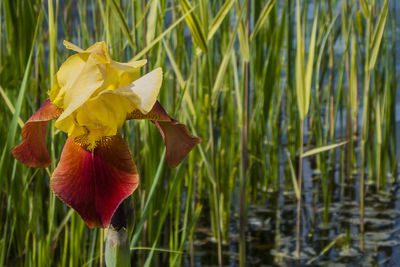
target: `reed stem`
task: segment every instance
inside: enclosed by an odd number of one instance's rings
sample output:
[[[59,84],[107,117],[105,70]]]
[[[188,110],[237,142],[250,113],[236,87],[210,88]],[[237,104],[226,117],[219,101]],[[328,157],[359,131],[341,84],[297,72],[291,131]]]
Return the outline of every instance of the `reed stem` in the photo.
[[[299,193],[299,197],[297,200],[297,208],[296,229],[296,257],[298,258],[300,257],[301,243],[301,214],[302,196],[303,164],[303,160],[302,156],[303,154],[303,150],[304,120],[302,120],[300,126],[300,140],[299,161],[299,166],[298,181]]]

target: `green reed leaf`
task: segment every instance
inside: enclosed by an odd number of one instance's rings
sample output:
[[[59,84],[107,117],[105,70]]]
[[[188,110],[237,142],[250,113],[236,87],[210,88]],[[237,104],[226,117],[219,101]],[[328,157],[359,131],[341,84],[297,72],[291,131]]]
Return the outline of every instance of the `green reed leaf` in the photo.
[[[256,23],[255,24],[252,34],[250,36],[250,43],[260,30],[269,14],[274,6],[276,2],[276,0],[270,0],[264,7],[260,14],[260,15]]]
[[[347,141],[343,141],[345,142],[338,143],[316,148],[309,150],[301,155],[302,158],[310,156],[323,152],[334,149],[347,143],[349,142]]]
[[[235,0],[227,0],[229,1],[225,1],[223,5],[220,9],[216,16],[213,19],[209,27],[208,32],[207,41],[210,41],[219,28],[222,22],[225,18],[229,12]]]
[[[315,53],[316,41],[316,36],[319,10],[317,5],[315,11],[314,20],[312,29],[311,38],[309,46],[309,49],[307,63],[305,76],[304,93],[304,111],[303,113],[305,117],[308,113],[310,101],[311,88],[313,72],[314,57]]]
[[[296,175],[295,170],[292,163],[289,151],[286,149],[285,151],[287,156],[290,170],[291,174],[291,176],[293,187],[295,191],[296,197],[298,199],[300,199],[300,192],[297,180],[297,176]]]
[[[372,51],[371,53],[371,57],[369,63],[369,70],[371,70],[374,68],[379,51],[380,46],[385,26],[388,14],[388,6],[389,0],[385,0],[381,12],[379,16],[378,22],[376,26],[372,37],[371,46]]]
[[[158,36],[149,44],[142,50],[131,59],[130,61],[134,61],[139,59],[145,55],[155,44],[159,42],[162,38],[176,27],[186,16],[190,15],[191,11],[192,13],[194,9],[193,8],[190,10],[181,17],[176,21],[169,27],[163,32]]]
[[[186,18],[187,25],[189,29],[192,34],[194,42],[204,53],[207,53],[207,44],[205,35],[200,22],[198,18],[195,13],[190,13]],[[179,0],[179,3],[184,13],[188,13],[189,11],[193,9],[189,1],[187,0]]]
[[[111,7],[116,17],[120,23],[122,31],[127,39],[132,49],[134,49],[135,45],[134,46],[134,41],[130,32],[128,24],[119,5],[117,4],[116,0],[111,0],[110,3],[111,3]]]

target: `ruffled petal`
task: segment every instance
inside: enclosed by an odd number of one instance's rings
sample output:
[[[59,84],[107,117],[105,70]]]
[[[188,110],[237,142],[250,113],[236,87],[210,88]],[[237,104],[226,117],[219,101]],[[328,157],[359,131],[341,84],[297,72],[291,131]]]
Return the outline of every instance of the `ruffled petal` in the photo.
[[[165,160],[168,166],[172,168],[176,167],[195,146],[196,145],[201,142],[201,139],[197,137],[191,135],[189,130],[187,126],[175,120],[169,116],[158,101],[157,101],[149,113],[144,114],[139,110],[135,110],[128,114],[127,120],[132,119],[144,119],[151,120],[157,127],[161,135],[166,146],[166,155]]]
[[[108,227],[113,214],[121,202],[133,192],[137,188],[139,179],[136,167],[129,150],[126,144],[120,135],[114,135],[116,136],[103,138],[92,152],[88,150],[73,138],[68,138],[63,150],[60,161],[51,178],[50,182],[50,186],[54,193],[69,206],[76,210],[90,228],[97,227]]]
[[[80,53],[84,52],[85,51],[76,45],[68,41],[64,40],[63,43],[63,44],[67,49]]]
[[[49,99],[47,99],[38,111],[32,115],[30,119],[25,124],[21,131],[22,143],[12,149],[11,152],[16,159],[28,166],[33,167],[47,167],[52,163],[46,147],[46,133],[49,120],[58,118],[63,111],[51,103]]]
[[[118,95],[127,99],[131,102],[134,108],[139,110],[145,114],[150,112],[155,103],[161,87],[162,81],[162,68],[157,68],[136,80],[132,83],[120,88],[113,90],[106,90],[101,92],[99,96],[104,95],[111,94]]]
[[[102,64],[98,64],[95,54],[90,54],[90,55],[83,68],[80,74],[75,80],[66,90],[64,98],[64,106],[65,110],[59,118],[56,123],[56,127],[62,130],[67,132],[68,125],[64,125],[63,120],[69,116],[73,112],[85,103],[97,89],[101,87],[104,81],[104,74],[105,68]]]
[[[67,92],[79,78],[80,75],[85,66],[88,59],[89,55],[88,53],[84,54],[85,53],[79,53],[71,56],[62,64],[58,72],[54,76],[52,89],[47,93],[49,93],[51,102],[58,107],[63,108],[64,106],[64,98]]]
[[[111,63],[107,65],[105,80],[103,87],[104,90],[114,90],[118,88],[126,86],[130,84],[139,78],[140,78],[140,71],[141,67],[147,63],[147,60],[134,61],[130,63],[123,63],[111,60]]]
[[[140,68],[146,64],[147,64],[147,60],[146,59],[135,61],[129,62],[125,62],[127,63],[115,61],[112,60],[111,63],[112,66],[119,69],[123,71],[128,71],[129,73],[132,69],[133,68],[135,69]]]

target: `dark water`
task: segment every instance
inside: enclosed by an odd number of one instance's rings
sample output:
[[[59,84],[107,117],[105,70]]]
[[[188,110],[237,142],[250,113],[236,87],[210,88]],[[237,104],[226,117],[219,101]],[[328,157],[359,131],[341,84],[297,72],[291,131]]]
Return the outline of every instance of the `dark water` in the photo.
[[[356,169],[351,177],[345,177],[342,167],[338,163],[330,173],[321,173],[317,170],[312,168],[313,163],[306,159],[304,163],[304,189],[303,193],[301,250],[300,261],[295,258],[296,240],[296,198],[293,190],[282,182],[291,178],[284,176],[283,169],[281,165],[281,187],[289,189],[271,193],[263,205],[249,206],[248,217],[247,244],[247,266],[299,266],[303,265],[314,266],[400,266],[400,184],[392,177],[387,176],[388,186],[378,195],[374,184],[366,178],[365,195],[365,215],[364,219],[365,231],[363,238],[364,242],[364,253],[360,247],[360,217],[359,194],[359,176]],[[216,242],[212,240],[210,230],[201,226],[201,221],[195,236],[194,256],[195,266],[216,266],[218,259]],[[225,266],[238,266],[239,236],[239,218],[233,211],[233,215],[228,243],[223,246],[223,262]],[[329,186],[331,201],[327,209],[327,217],[324,224],[324,204],[321,185],[323,179],[327,179],[332,182]],[[185,262],[189,263],[188,255]]]

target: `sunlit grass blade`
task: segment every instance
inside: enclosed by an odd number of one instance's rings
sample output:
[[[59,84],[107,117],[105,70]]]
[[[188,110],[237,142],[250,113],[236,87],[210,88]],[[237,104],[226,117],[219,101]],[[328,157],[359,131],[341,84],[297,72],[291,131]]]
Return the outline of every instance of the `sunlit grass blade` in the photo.
[[[152,251],[150,250],[157,252],[162,252],[174,254],[181,254],[185,253],[181,251],[176,251],[167,249],[148,247],[132,247],[131,250],[136,250],[140,251],[144,250],[144,251],[148,250]]]
[[[217,14],[213,19],[209,27],[208,32],[207,41],[210,41],[213,37],[214,35],[220,27],[220,26],[222,22],[225,18],[229,12],[235,0],[228,0],[224,2],[224,3]]]
[[[370,14],[370,9],[369,4],[367,0],[360,0],[361,10],[365,18],[369,18]]]
[[[244,62],[249,62],[250,58],[250,54],[249,39],[247,25],[245,27],[245,22],[241,17],[238,21],[239,26],[238,31],[238,35],[239,45],[241,53],[241,57],[243,58]],[[237,12],[238,13],[240,13],[240,2],[236,0]],[[248,0],[242,4],[243,6],[248,8]]]
[[[130,243],[130,248],[135,247],[139,239],[147,217],[150,206],[152,199],[154,196],[155,189],[161,176],[162,176],[161,172],[162,172],[164,164],[165,152],[165,148],[162,154],[162,155],[162,156],[158,165],[157,171],[150,190],[147,197],[145,205],[142,211],[141,212],[141,216],[139,222],[135,227],[134,232],[135,233]]]
[[[218,70],[215,81],[212,90],[211,104],[215,104],[225,73],[231,54],[231,50],[234,44],[235,39],[239,29],[242,17],[247,6],[243,4],[237,18],[237,22],[231,34],[228,46],[227,46],[221,63]]]
[[[340,234],[327,245],[319,254],[319,255],[316,256],[307,261],[307,265],[311,264],[319,258],[323,256],[325,254],[338,242],[344,238],[344,233]]]
[[[122,11],[120,7],[117,3],[116,0],[110,0],[111,6],[114,13],[116,17],[120,23],[121,29],[122,30],[130,45],[133,50],[135,47],[134,41],[130,32],[128,24]]]
[[[192,12],[193,12],[194,9],[193,8],[190,10],[180,18],[177,20],[163,32],[159,35],[149,44],[144,48],[130,60],[131,62],[139,59],[142,57],[156,44],[167,34],[171,31],[187,16]]]
[[[147,20],[147,24],[146,41],[147,45],[149,42],[150,44],[153,39],[156,31],[157,17],[158,14],[157,14],[159,6],[159,0],[152,0],[151,2],[149,16],[148,14]]]
[[[309,47],[308,56],[305,75],[304,86],[304,110],[302,114],[307,115],[309,109],[310,101],[311,87],[313,75],[314,57],[316,45],[316,36],[318,20],[318,13],[319,15],[318,4],[315,9],[313,25],[312,29],[310,42]]]
[[[2,97],[7,106],[12,114],[16,113],[15,112],[15,109],[9,98],[6,93],[0,85],[0,94]],[[20,117],[18,117],[18,124],[21,128],[23,127],[24,123]]]
[[[179,69],[178,65],[175,60],[172,52],[167,42],[163,39],[163,41],[162,39],[163,45],[166,51],[172,67],[175,73],[178,82],[180,87],[183,88],[185,87],[185,83],[186,83],[180,70]]]
[[[195,13],[191,13],[184,19],[186,19],[187,25],[191,32],[195,43],[204,53],[207,53],[207,39],[202,28],[200,21],[196,15]],[[187,0],[179,0],[179,3],[184,13],[189,13],[189,11],[193,9],[189,1]]]
[[[31,49],[28,61],[25,70],[23,79],[21,83],[18,96],[17,101],[15,105],[15,111],[11,122],[9,128],[7,140],[6,144],[3,151],[3,154],[0,161],[0,173],[3,173],[4,164],[5,162],[4,157],[4,153],[7,153],[10,148],[15,145],[16,129],[17,131],[18,120],[21,112],[23,100],[28,87],[29,81],[29,77],[31,72],[32,66],[32,62],[35,44],[37,34],[40,22],[41,22],[42,14],[41,12],[37,21],[36,28],[32,42]],[[0,186],[2,183],[0,181]]]
[[[169,59],[170,59],[171,65],[174,71],[181,89],[185,89],[187,88],[187,83],[184,79],[182,74],[175,60],[171,50],[167,42],[163,40],[162,39],[164,47],[165,48]],[[186,90],[183,92],[183,96],[185,99],[187,104],[192,115],[195,115],[195,109],[194,104],[191,98],[187,92],[186,93]]]
[[[255,37],[262,27],[266,19],[274,6],[276,2],[276,0],[270,0],[264,7],[260,14],[260,15],[253,29],[253,31],[250,36],[250,42],[252,41],[254,37]]]
[[[304,65],[305,67],[304,60],[304,39],[301,27],[300,4],[299,0],[296,0],[296,31],[297,44],[295,64],[295,76],[296,86],[297,100],[300,117],[300,120],[303,121],[306,115],[305,110],[305,102],[306,100],[304,84],[305,76]]]
[[[57,65],[56,51],[57,39],[57,15],[58,1],[56,1],[56,9],[54,9],[52,0],[48,0],[48,12],[49,34],[49,65],[50,83],[53,84],[53,75],[55,74]]]
[[[293,187],[295,191],[296,197],[298,199],[300,199],[301,195],[300,194],[299,187],[297,181],[297,176],[296,176],[294,167],[291,160],[290,153],[287,149],[285,150],[287,157],[291,174],[292,181]]]
[[[357,57],[356,38],[354,34],[352,34],[351,41],[351,51],[350,56],[351,54],[350,71],[350,85],[349,83],[350,91],[350,97],[351,115],[354,123],[356,122],[358,111],[358,80],[357,75],[358,77],[357,66],[358,66]]]
[[[370,70],[374,68],[378,54],[381,43],[382,38],[388,14],[388,9],[389,0],[385,0],[385,1],[380,12],[379,18],[372,37],[371,44],[371,49],[372,49],[371,53],[371,57],[369,63],[369,68]]]
[[[336,143],[338,144],[333,144],[321,147],[316,148],[309,150],[301,155],[302,158],[307,157],[323,152],[334,149],[347,143],[349,142],[347,141],[343,141],[345,142]]]

